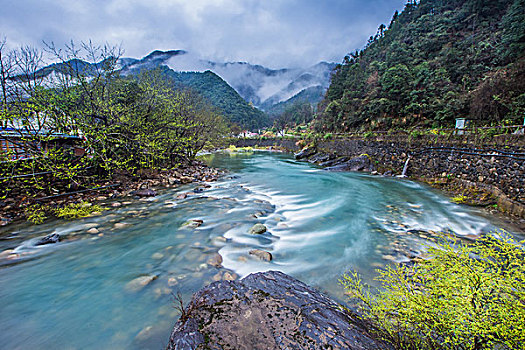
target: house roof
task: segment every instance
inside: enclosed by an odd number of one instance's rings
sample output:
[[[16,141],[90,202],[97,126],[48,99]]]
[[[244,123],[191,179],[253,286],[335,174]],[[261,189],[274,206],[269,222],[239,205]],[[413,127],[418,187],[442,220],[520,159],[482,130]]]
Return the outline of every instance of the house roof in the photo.
[[[47,137],[57,138],[70,139],[80,139],[81,137],[77,135],[72,135],[64,133],[57,133],[49,132],[45,130],[39,131],[41,132],[27,131],[8,127],[6,128],[0,127],[0,137],[9,137],[13,138],[30,137],[36,136]]]

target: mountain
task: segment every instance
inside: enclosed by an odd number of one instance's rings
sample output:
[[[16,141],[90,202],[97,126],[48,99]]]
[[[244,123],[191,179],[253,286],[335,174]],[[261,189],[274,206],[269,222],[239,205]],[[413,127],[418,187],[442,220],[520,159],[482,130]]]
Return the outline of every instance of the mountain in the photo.
[[[244,62],[234,62],[220,63],[202,59],[182,50],[175,50],[171,51],[155,51],[142,59],[125,67],[126,70],[132,70],[144,67],[155,67],[161,65],[165,65],[178,72],[199,72],[212,71],[222,78],[240,94],[245,100],[262,109],[269,108],[273,105],[287,100],[304,90],[313,87],[327,88],[330,80],[330,74],[336,65],[332,63],[322,62],[307,68],[295,68],[271,69],[258,65],[254,65]]]
[[[316,124],[324,131],[343,131],[355,128],[402,128],[414,125],[438,127],[453,125],[455,118],[466,117],[484,125],[495,123],[523,123],[525,108],[525,0],[494,0],[490,1],[468,0],[422,0],[408,2],[401,13],[395,13],[389,26],[381,25],[375,35],[371,36],[366,47],[345,57],[343,63],[337,66],[324,100],[320,104],[322,112]]]
[[[243,127],[254,129],[269,125],[269,119],[265,114],[255,107],[274,113],[279,110],[284,110],[285,106],[294,102],[299,98],[313,104],[317,104],[328,87],[331,73],[335,66],[334,63],[321,62],[308,68],[295,68],[271,69],[258,65],[254,65],[244,62],[236,62],[220,63],[202,59],[182,50],[163,51],[157,50],[140,59],[130,58],[120,58],[116,64],[122,75],[134,74],[146,69],[152,69],[165,66],[171,69],[175,74],[169,74],[180,87],[191,87],[209,100],[217,107],[232,121]],[[105,63],[90,64],[79,60],[73,60],[65,64],[63,63],[54,64],[44,68],[39,73],[51,80],[60,78],[60,74],[67,73],[70,64],[89,75],[93,73]]]
[[[158,68],[163,70],[163,75],[172,80],[174,88],[189,88],[195,91],[205,98],[213,105],[220,110],[229,121],[247,129],[254,130],[270,125],[269,118],[265,113],[246,102],[228,83],[211,71],[199,72],[176,72],[164,65],[164,62],[175,56],[185,54],[184,50],[175,50],[171,51],[155,51],[141,59],[121,58],[116,62],[122,76],[129,76],[145,70]],[[95,75],[98,69],[102,68],[105,62],[89,63],[78,59],[74,59],[66,62],[53,64],[36,71],[36,76],[45,80],[49,87],[61,81],[65,75],[74,75],[73,72],[80,72],[84,75],[89,76]],[[25,79],[22,75],[19,79]]]
[[[250,130],[255,130],[269,125],[270,123],[267,115],[260,110],[250,105],[229,85],[224,80],[214,73],[210,71],[200,72],[176,72],[170,69],[166,68],[168,76],[183,87],[188,87],[197,92],[208,100],[215,106],[220,109],[227,118],[232,122],[240,126]]]
[[[261,109],[265,110],[267,114],[271,117],[277,116],[285,111],[287,107],[289,107],[299,102],[308,102],[313,105],[317,105],[323,98],[326,90],[323,86],[316,85],[305,89],[288,99],[279,103],[267,106],[263,104],[261,107]]]

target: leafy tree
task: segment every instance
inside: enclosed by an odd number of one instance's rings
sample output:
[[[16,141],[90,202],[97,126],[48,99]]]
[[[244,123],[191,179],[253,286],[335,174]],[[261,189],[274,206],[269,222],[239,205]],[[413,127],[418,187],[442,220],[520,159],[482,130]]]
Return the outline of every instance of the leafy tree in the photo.
[[[221,111],[210,105],[203,97],[188,89],[175,89],[165,70],[143,71],[136,75],[122,77],[118,69],[120,48],[95,46],[90,41],[77,48],[73,42],[64,49],[58,49],[51,43],[48,48],[58,61],[54,75],[42,73],[42,53],[28,47],[0,56],[5,59],[2,64],[2,89],[1,120],[3,125],[11,127],[10,133],[18,133],[16,141],[30,159],[22,162],[7,162],[1,169],[4,193],[23,189],[30,198],[37,192],[57,192],[52,188],[59,182],[65,182],[68,189],[88,186],[94,181],[110,177],[123,171],[132,173],[142,168],[173,168],[193,158],[205,145],[218,139],[228,131]],[[88,155],[83,157],[74,157],[71,143],[66,147],[58,141],[69,135],[82,137],[81,146],[87,149]],[[53,181],[40,176],[24,177],[26,186],[9,180],[10,174],[29,173],[52,173]]]
[[[377,280],[381,282],[381,288],[376,292],[363,285],[358,274],[354,272],[345,275],[341,281],[350,296],[358,300],[364,319],[372,322],[378,334],[397,348],[408,349],[488,349],[499,348],[514,349],[523,348],[525,341],[525,287],[523,283],[525,276],[525,267],[522,262],[525,256],[523,246],[509,237],[485,237],[472,244],[464,244],[456,241],[450,242],[444,239],[436,247],[429,250],[428,259],[422,260],[413,266],[401,265],[380,271]]]

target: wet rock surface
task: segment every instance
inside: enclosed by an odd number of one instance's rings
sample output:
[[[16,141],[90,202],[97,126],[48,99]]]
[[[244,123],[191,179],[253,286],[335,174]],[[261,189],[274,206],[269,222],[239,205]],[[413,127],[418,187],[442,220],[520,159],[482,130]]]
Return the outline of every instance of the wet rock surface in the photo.
[[[316,154],[317,152],[318,151],[314,148],[307,147],[296,153],[294,155],[297,160],[298,160],[310,157]]]
[[[50,234],[38,240],[35,244],[35,246],[58,243],[60,240],[60,235],[55,233],[54,234]]]
[[[332,171],[366,171],[370,172],[376,169],[372,164],[369,156],[365,155],[360,155],[360,156],[347,160],[345,160],[337,164],[326,167],[325,170]]]
[[[167,349],[300,349],[389,349],[388,345],[373,339],[367,331],[364,325],[340,308],[337,303],[305,284],[281,272],[269,271],[270,272],[252,274],[239,281],[224,281],[212,283],[195,294],[172,332]]]
[[[266,226],[262,224],[258,223],[251,228],[250,227],[249,233],[252,234],[262,234],[266,232],[267,230]]]
[[[157,194],[154,190],[150,189],[142,189],[132,192],[133,195],[140,197],[153,197],[157,195]]]
[[[272,253],[258,249],[254,249],[249,251],[249,254],[256,257],[261,260],[269,262],[273,259]]]

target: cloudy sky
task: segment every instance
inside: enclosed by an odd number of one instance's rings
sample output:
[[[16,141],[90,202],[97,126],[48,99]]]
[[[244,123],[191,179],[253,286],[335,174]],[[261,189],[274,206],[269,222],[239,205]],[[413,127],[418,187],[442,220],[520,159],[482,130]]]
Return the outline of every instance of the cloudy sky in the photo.
[[[71,41],[85,41],[90,39],[97,43],[121,44],[127,57],[142,57],[154,50],[184,49],[204,58],[220,61],[245,61],[273,68],[311,65],[322,60],[340,62],[346,53],[362,47],[369,36],[374,34],[381,23],[388,24],[394,11],[402,9],[407,0],[0,0],[0,38],[5,37],[11,47],[22,45],[42,46],[42,41],[51,42],[61,45]]]

